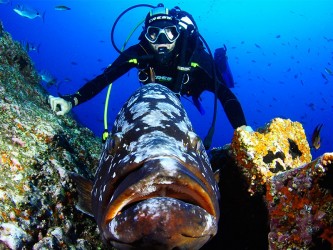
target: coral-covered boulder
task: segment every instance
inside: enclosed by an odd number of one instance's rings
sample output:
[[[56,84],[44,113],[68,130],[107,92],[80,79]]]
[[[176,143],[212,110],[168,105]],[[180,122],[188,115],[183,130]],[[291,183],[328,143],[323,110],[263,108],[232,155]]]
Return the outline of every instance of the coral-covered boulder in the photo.
[[[249,183],[249,191],[253,193],[258,190],[262,190],[267,180],[278,173],[295,168],[311,161],[311,155],[310,150],[303,127],[299,122],[293,122],[288,119],[275,118],[263,128],[260,129],[254,132],[250,132],[242,127],[236,129],[232,140],[231,147],[232,153],[236,163],[240,168]]]

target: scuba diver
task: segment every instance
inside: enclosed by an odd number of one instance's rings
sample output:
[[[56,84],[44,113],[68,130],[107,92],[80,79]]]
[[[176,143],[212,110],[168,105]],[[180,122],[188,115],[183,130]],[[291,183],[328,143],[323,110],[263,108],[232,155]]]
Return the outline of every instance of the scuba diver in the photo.
[[[63,115],[69,112],[71,108],[80,104],[92,98],[114,81],[134,67],[138,68],[138,79],[143,84],[154,82],[166,86],[179,96],[191,96],[194,104],[202,114],[204,111],[200,103],[200,96],[203,91],[209,91],[215,94],[215,99],[214,110],[216,114],[216,100],[218,99],[223,107],[229,121],[234,129],[247,124],[242,108],[239,102],[228,86],[233,85],[230,81],[232,78],[230,70],[226,67],[227,59],[225,54],[226,47],[215,50],[215,62],[211,52],[210,54],[204,49],[208,47],[204,40],[199,33],[195,22],[190,14],[182,10],[178,6],[171,9],[165,8],[163,4],[160,4],[156,7],[152,8],[146,17],[143,30],[139,37],[139,43],[130,47],[124,51],[120,51],[115,47],[120,53],[119,57],[98,76],[84,85],[75,94],[56,97],[50,95],[48,101],[52,109],[58,115]],[[224,75],[229,75],[229,80],[223,78]]]

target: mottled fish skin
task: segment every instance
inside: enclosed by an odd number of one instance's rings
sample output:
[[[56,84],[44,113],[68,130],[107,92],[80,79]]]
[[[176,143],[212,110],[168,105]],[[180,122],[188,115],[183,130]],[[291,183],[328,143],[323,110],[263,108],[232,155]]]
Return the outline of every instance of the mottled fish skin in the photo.
[[[206,152],[200,139],[194,132],[190,121],[179,99],[167,88],[159,84],[148,84],[136,91],[125,104],[116,118],[112,132],[106,144],[101,156],[92,191],[92,209],[103,239],[106,244],[115,246],[120,249],[138,248],[161,249],[198,249],[216,234],[219,217],[219,191]]]

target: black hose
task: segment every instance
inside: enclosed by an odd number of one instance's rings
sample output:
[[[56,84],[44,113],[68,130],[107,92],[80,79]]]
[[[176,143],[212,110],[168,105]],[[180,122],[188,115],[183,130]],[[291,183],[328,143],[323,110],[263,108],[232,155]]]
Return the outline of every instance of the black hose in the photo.
[[[156,8],[155,7],[155,6],[147,4],[138,4],[128,8],[121,13],[117,18],[112,27],[111,32],[111,42],[115,50],[120,54],[124,53],[116,46],[114,39],[114,34],[115,28],[121,17],[129,11],[135,8],[142,7]]]

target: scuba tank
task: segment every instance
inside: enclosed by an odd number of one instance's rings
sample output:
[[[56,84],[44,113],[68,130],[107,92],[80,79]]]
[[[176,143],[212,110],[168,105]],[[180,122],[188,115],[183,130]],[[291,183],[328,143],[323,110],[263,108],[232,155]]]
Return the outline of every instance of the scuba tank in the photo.
[[[226,84],[227,87],[232,88],[234,87],[234,81],[233,76],[230,69],[228,62],[228,58],[226,53],[227,49],[225,44],[224,46],[225,47],[216,49],[214,53],[214,60],[216,64],[217,68],[221,74],[225,84]]]

